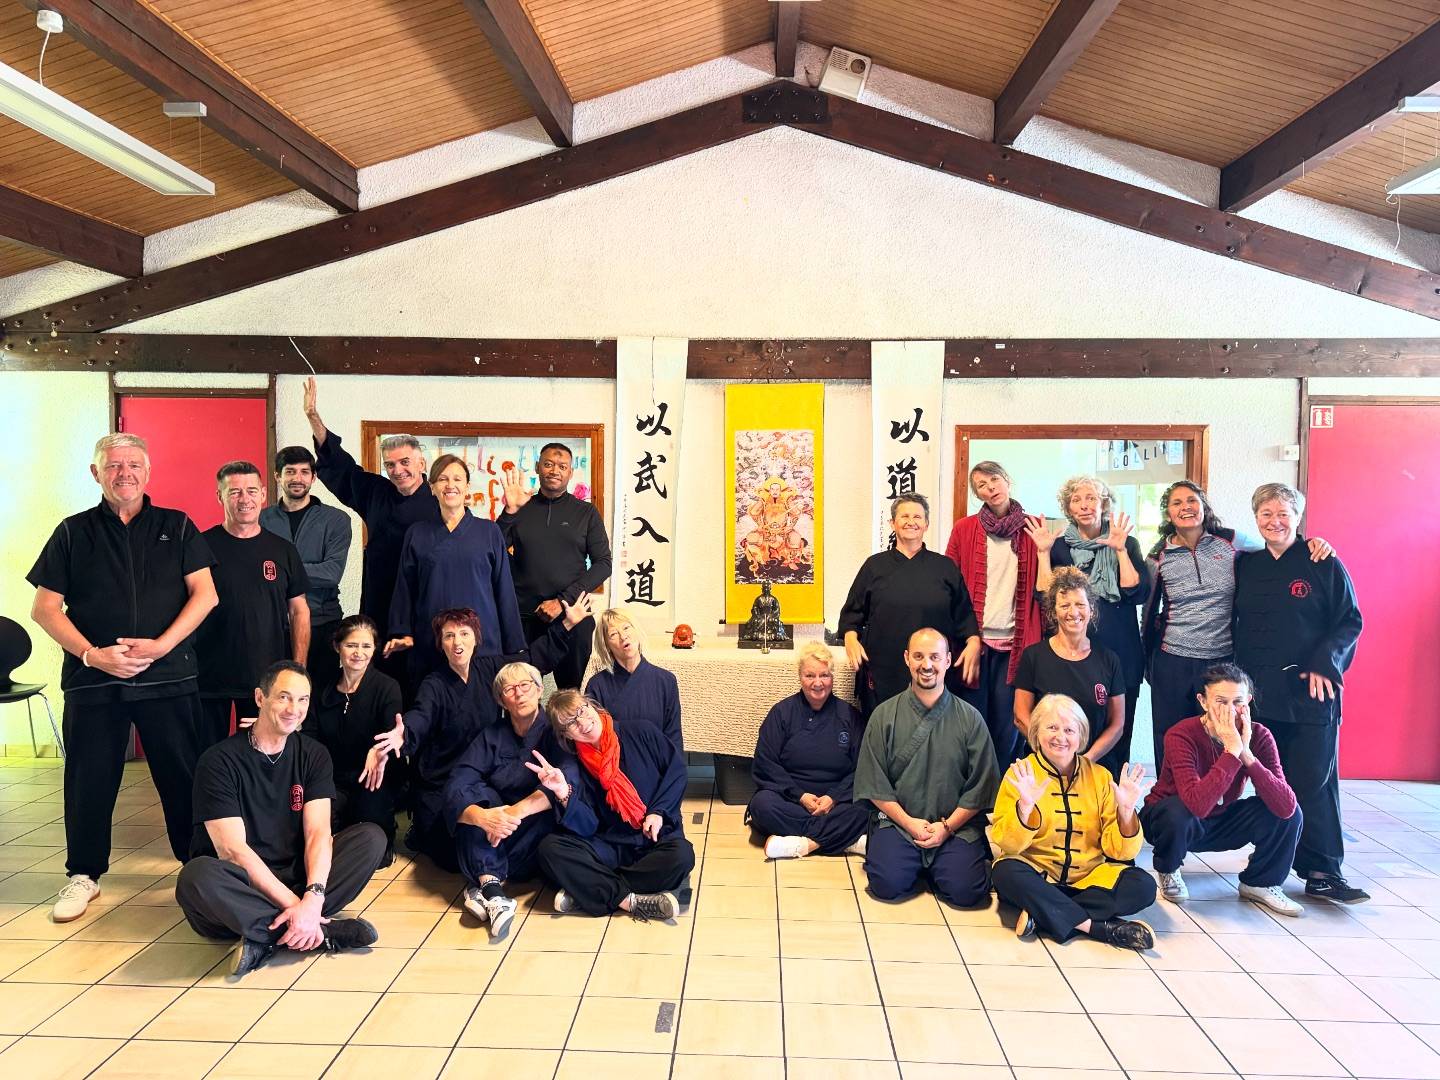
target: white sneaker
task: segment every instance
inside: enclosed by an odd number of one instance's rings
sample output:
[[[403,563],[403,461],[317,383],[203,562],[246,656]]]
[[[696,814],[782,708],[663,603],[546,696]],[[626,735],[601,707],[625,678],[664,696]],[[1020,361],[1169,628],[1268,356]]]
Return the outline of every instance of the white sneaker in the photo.
[[[868,837],[866,833],[862,833],[857,839],[844,849],[844,854],[849,855],[854,855],[865,856],[867,851],[867,841]]]
[[[1179,869],[1172,873],[1159,873],[1160,892],[1163,898],[1172,903],[1179,903],[1189,899],[1188,889]]]
[[[1304,915],[1303,907],[1284,893],[1280,886],[1259,887],[1240,883],[1239,894],[1241,898],[1257,904],[1279,914],[1292,917],[1300,917]]]
[[[64,923],[76,920],[84,914],[90,902],[100,895],[101,887],[87,875],[80,874],[71,876],[67,883],[59,892],[52,910],[52,920],[57,923]]]
[[[764,849],[766,857],[772,859],[778,859],[801,858],[808,854],[808,842],[804,837],[796,836],[772,836],[767,839]]]
[[[488,914],[490,926],[490,937],[492,942],[500,941],[505,937],[517,909],[517,900],[502,894],[498,896],[487,898],[482,901]]]
[[[484,903],[482,891],[480,886],[472,885],[465,888],[463,907],[483,923],[487,922],[489,917],[487,909]]]
[[[566,914],[573,913],[579,910],[578,905],[571,896],[562,889],[557,891],[553,902],[554,910],[560,914]]]

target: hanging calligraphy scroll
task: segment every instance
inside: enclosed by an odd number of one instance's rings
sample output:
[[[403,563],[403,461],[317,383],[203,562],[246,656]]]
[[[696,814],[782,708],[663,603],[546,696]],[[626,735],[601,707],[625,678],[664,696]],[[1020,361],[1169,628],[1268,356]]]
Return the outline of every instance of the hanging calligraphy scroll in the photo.
[[[617,344],[616,486],[617,492],[613,547],[612,602],[627,605],[636,621],[647,631],[667,631],[682,620],[674,610],[677,484],[679,473],[679,443],[684,404],[688,341],[674,338],[621,338]]]
[[[944,368],[944,342],[894,341],[872,344],[873,501],[872,546],[875,552],[890,547],[893,540],[890,525],[892,499],[902,494],[919,493],[929,501],[931,511],[926,543],[933,551],[939,544],[940,445],[939,441]]]
[[[745,384],[726,387],[726,441],[728,457],[725,516],[726,528],[726,622],[737,623],[747,620],[762,582],[770,581],[787,623],[823,623],[823,448],[824,384]]]

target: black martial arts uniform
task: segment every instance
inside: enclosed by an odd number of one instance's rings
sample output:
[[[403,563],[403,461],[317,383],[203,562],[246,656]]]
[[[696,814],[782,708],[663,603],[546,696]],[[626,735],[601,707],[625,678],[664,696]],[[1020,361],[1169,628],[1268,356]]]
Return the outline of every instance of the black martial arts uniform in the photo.
[[[1072,661],[1056,653],[1048,637],[1026,648],[1022,654],[1014,683],[1015,689],[1029,691],[1034,697],[1035,703],[1048,694],[1067,695],[1080,706],[1087,719],[1090,734],[1085,750],[1108,728],[1109,699],[1116,694],[1125,694],[1124,678],[1119,657],[1091,636],[1091,653],[1080,660]],[[1126,760],[1114,765],[1116,754],[1113,746],[1100,763],[1115,775]]]
[[[365,672],[354,693],[346,696],[335,683],[325,686],[312,686],[311,707],[304,726],[307,734],[325,746],[333,761],[335,793],[332,804],[332,826],[337,832],[353,824],[368,821],[379,825],[386,835],[387,849],[392,851],[396,832],[396,788],[393,758],[388,764],[383,782],[377,790],[371,792],[358,780],[376,735],[391,729],[403,709],[399,684],[372,664]]]
[[[610,714],[619,726],[636,719],[649,722],[669,738],[684,757],[681,705],[677,680],[672,672],[651,663],[642,656],[633,672],[627,672],[618,662],[613,669],[595,672],[585,689],[586,693]]]

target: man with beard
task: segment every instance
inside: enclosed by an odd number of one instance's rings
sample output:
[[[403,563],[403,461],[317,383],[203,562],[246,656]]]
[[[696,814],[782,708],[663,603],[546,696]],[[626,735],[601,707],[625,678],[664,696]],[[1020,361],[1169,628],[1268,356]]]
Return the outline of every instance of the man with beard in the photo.
[[[326,505],[310,492],[316,480],[314,455],[304,446],[289,446],[277,451],[274,463],[275,479],[281,504],[261,510],[259,522],[262,528],[292,543],[299,551],[310,586],[306,594],[311,623],[310,647],[305,662],[318,696],[321,688],[332,686],[339,676],[338,655],[331,639],[343,615],[338,591],[344,574],[352,537],[351,518],[337,507]]]
[[[912,680],[908,689],[877,706],[864,733],[854,780],[854,799],[870,799],[878,813],[869,833],[865,866],[871,893],[882,901],[904,898],[928,880],[941,899],[961,907],[978,905],[989,893],[988,866],[989,848],[983,833],[985,815],[994,803],[1000,780],[986,723],[978,711],[946,690],[945,675],[952,661],[946,635],[926,627],[911,634],[904,658]]]

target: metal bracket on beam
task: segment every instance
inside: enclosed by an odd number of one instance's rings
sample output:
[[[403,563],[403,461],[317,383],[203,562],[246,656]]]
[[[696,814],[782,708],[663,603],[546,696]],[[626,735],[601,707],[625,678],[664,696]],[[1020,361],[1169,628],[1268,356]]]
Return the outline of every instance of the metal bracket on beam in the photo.
[[[829,122],[829,102],[827,94],[787,82],[770,86],[742,95],[742,119],[747,123],[782,124],[819,124]]]

